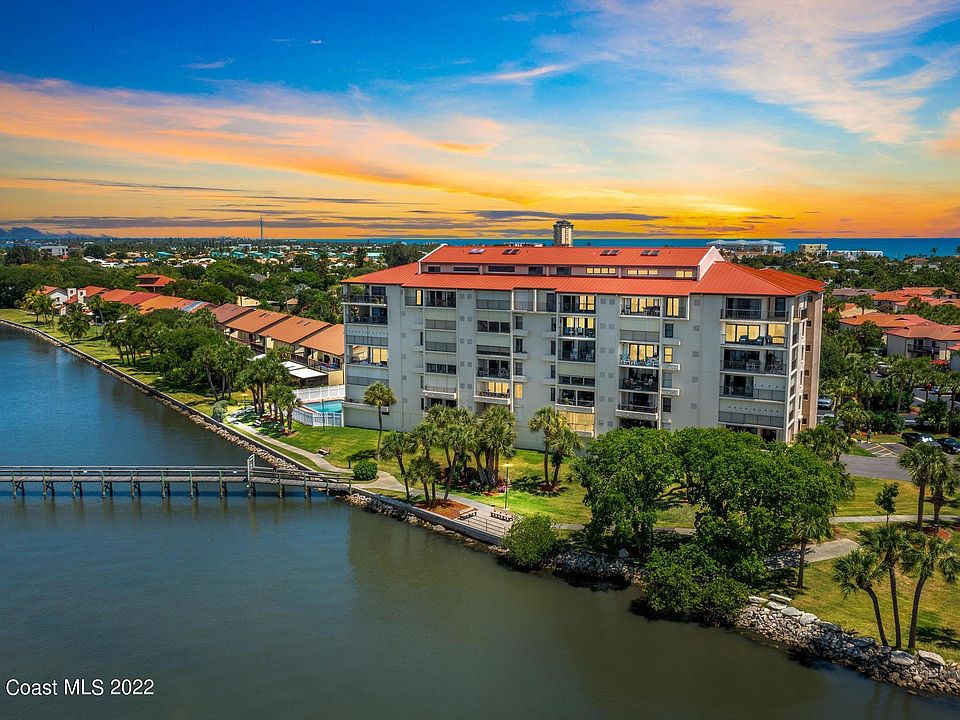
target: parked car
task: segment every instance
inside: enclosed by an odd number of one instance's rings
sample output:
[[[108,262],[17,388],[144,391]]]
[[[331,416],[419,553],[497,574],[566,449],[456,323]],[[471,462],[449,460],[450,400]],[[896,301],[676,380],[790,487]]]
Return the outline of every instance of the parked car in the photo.
[[[818,400],[818,409],[823,410],[830,410],[833,406],[833,402],[831,398],[825,397],[819,397]]]
[[[944,451],[950,454],[960,454],[960,441],[952,437],[948,437],[939,440],[938,443]]]
[[[935,438],[927,433],[911,432],[905,432],[901,435],[904,445],[911,446],[921,443],[932,444],[936,444]]]

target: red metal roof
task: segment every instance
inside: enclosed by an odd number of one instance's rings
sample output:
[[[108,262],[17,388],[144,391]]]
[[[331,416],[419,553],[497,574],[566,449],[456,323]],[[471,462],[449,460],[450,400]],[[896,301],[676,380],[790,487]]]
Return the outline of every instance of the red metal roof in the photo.
[[[330,326],[299,341],[296,344],[302,347],[315,350],[339,357],[344,355],[344,344],[345,340],[344,327],[341,323]]]
[[[148,300],[158,297],[157,293],[142,291],[133,291],[118,301],[122,303],[133,306],[136,306]]]
[[[293,316],[287,316],[286,320],[263,330],[261,334],[276,341],[290,344],[294,344],[303,339],[329,327],[330,323],[312,319]]]
[[[883,329],[917,326],[933,325],[933,322],[915,314],[895,314],[875,312],[841,319],[840,323],[844,325],[857,326],[869,321]]]
[[[416,263],[373,272],[343,281],[349,283],[396,285],[407,287],[439,289],[508,290],[530,288],[554,289],[558,292],[664,296],[684,296],[692,294],[727,294],[780,296],[822,291],[822,282],[774,270],[759,270],[724,261],[715,261],[700,280],[582,276],[575,277],[452,273],[419,273]],[[548,248],[562,250],[567,248]]]
[[[443,245],[423,258],[421,262],[428,264],[439,263],[538,265],[590,266],[598,265],[609,266],[635,266],[696,267],[713,248],[703,247],[686,248],[678,247],[627,247],[609,248],[605,247],[533,246],[463,246]],[[613,252],[617,254],[601,254]]]
[[[218,324],[222,324],[228,321],[257,309],[254,307],[245,307],[230,303],[227,303],[211,309],[215,317]]]
[[[289,318],[291,316],[280,313],[263,310],[254,310],[253,312],[228,320],[224,325],[233,330],[243,331],[256,334],[261,333],[264,329]]]
[[[120,302],[121,300],[134,293],[134,291],[123,289],[113,289],[105,292],[100,295],[101,299],[106,302]]]

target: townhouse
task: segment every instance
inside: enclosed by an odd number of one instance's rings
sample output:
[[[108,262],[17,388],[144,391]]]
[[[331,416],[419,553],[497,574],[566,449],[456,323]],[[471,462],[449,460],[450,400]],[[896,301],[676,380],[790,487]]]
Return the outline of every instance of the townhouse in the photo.
[[[377,381],[390,385],[398,399],[385,418],[385,428],[410,430],[432,404],[459,406],[479,412],[493,405],[507,406],[516,414],[520,447],[540,447],[540,435],[527,430],[527,421],[540,407],[555,406],[584,437],[635,425],[678,429],[693,426],[724,426],[786,441],[816,422],[823,283],[773,270],[757,270],[726,261],[716,248],[656,248],[441,246],[417,262],[349,279],[344,284],[346,425],[377,427],[376,410],[362,403],[364,388]]]

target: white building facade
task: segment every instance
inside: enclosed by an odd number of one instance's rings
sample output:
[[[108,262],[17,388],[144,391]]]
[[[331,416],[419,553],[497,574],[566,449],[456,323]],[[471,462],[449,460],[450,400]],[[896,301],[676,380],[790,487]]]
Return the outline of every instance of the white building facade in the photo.
[[[344,282],[346,400],[344,404],[345,425],[377,427],[376,410],[361,403],[365,388],[378,380],[392,388],[398,400],[384,420],[385,428],[410,431],[422,418],[424,410],[437,403],[480,411],[494,405],[506,405],[516,414],[519,447],[540,448],[542,436],[527,429],[527,422],[540,407],[554,406],[582,436],[592,437],[619,427],[640,426],[670,428],[727,426],[785,442],[816,422],[822,295],[820,283],[784,273],[747,268],[725,261],[715,248],[519,248],[442,246],[414,264],[372,273]]]

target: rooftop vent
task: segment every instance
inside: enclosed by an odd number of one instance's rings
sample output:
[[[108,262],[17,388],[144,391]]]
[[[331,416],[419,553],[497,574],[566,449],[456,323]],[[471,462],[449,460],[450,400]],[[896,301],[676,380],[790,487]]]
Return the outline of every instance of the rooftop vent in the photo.
[[[644,249],[641,251],[641,255],[646,256],[657,256],[661,253],[659,249]]]
[[[469,254],[481,254],[485,252],[485,248],[473,248],[469,250]]]
[[[602,256],[615,256],[620,253],[620,249],[603,249],[600,254]]]
[[[503,250],[503,254],[506,255],[515,255],[519,254],[520,250],[519,248],[507,248]]]

